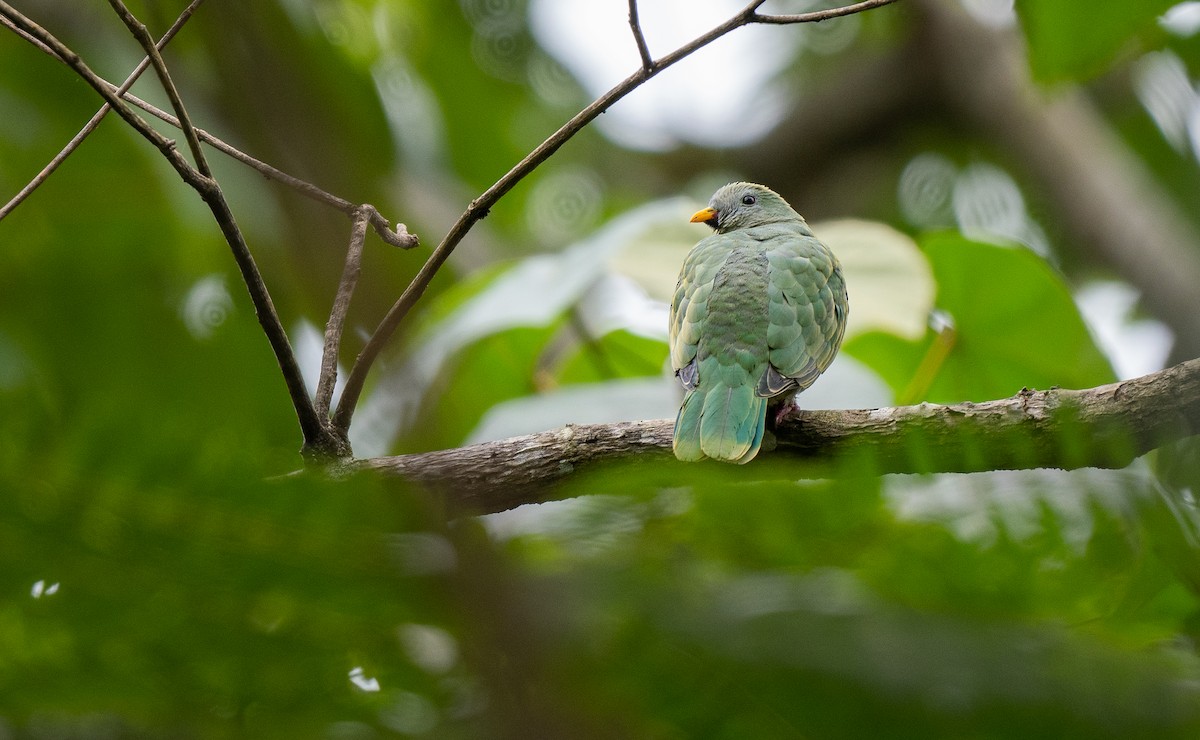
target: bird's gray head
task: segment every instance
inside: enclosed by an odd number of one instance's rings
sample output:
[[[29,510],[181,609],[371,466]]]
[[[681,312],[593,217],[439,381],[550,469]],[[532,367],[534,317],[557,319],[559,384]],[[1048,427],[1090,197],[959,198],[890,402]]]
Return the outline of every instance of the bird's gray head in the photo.
[[[706,223],[720,233],[738,229],[785,221],[798,220],[803,222],[803,218],[779,195],[765,186],[753,183],[737,182],[725,185],[716,191],[710,200],[708,207],[699,211],[691,217],[691,221]]]

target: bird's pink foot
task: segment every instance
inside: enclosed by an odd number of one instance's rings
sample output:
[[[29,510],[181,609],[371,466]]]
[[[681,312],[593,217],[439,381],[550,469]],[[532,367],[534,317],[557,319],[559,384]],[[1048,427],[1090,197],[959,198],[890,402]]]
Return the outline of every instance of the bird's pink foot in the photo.
[[[778,406],[774,412],[772,429],[775,429],[797,408],[795,404],[789,401]]]

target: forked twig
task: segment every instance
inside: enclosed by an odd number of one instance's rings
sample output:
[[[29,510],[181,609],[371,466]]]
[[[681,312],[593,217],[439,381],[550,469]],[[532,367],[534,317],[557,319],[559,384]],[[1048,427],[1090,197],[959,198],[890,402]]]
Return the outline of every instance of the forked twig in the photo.
[[[637,0],[629,0],[628,4],[629,8],[629,24],[642,61],[642,68],[647,71],[653,69],[654,63],[641,27],[638,12]]]
[[[12,198],[0,208],[0,220],[2,220],[34,192],[78,147],[97,127],[111,109],[106,102],[84,126],[43,169]],[[161,49],[175,36],[204,0],[192,0],[158,42],[155,47]],[[146,56],[116,90],[119,96],[127,92],[151,63],[150,57]],[[12,24],[6,17],[0,17],[0,23],[14,31],[52,56],[56,56],[51,49]]]
[[[212,173],[182,99],[171,77],[168,69],[147,27],[130,12],[122,0],[109,0],[110,4],[134,37],[143,47],[175,111],[186,140],[192,153],[196,168],[205,178],[212,178]]]
[[[412,248],[420,244],[417,235],[409,233],[405,224],[399,223],[393,228],[388,220],[371,204],[357,204],[328,192],[313,184],[295,177],[247,154],[201,128],[194,128],[199,139],[221,152],[257,171],[265,177],[289,187],[305,197],[339,211],[353,218],[360,208],[365,208],[369,214],[369,223],[377,234],[389,245],[406,249]],[[178,118],[130,93],[125,93],[122,99],[179,129],[180,125]],[[112,89],[117,89],[110,83],[105,83]]]
[[[269,179],[280,183],[317,202],[335,209],[353,218],[358,208],[365,207],[370,211],[370,225],[384,242],[392,246],[407,249],[418,246],[418,236],[409,233],[402,222],[394,226],[373,205],[357,204],[327,192],[313,184],[295,177],[247,154],[200,128],[193,127],[199,139],[225,154],[256,170]],[[106,102],[87,124],[49,164],[8,203],[0,211],[0,221],[13,210],[50,176],[98,125],[111,108]],[[177,118],[127,91],[151,62],[148,55],[123,84],[118,86],[98,77],[106,85],[126,101],[177,128],[183,128]],[[54,50],[10,21],[6,16],[0,14],[0,24],[8,28],[50,56],[63,61]],[[160,48],[176,34],[183,23],[204,0],[194,0],[156,46]]]

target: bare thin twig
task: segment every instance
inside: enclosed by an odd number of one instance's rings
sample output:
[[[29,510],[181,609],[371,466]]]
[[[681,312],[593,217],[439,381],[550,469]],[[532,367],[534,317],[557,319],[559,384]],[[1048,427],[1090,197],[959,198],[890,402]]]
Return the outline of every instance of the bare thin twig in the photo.
[[[84,126],[42,170],[0,209],[1,221],[34,192],[78,147],[97,127],[111,109],[106,102]],[[171,40],[191,17],[204,0],[193,0],[156,44],[160,50]],[[146,56],[116,90],[118,95],[124,95],[132,86],[150,64],[150,57]],[[0,18],[0,23],[13,30],[27,39],[52,56],[56,56],[51,49],[12,25],[7,18]]]
[[[11,30],[23,39],[50,56],[58,59],[59,57],[52,48],[48,46],[35,36],[29,33],[19,26],[10,20],[5,16],[0,15],[0,24]]]
[[[405,224],[398,223],[394,230],[388,221],[375,207],[368,204],[357,204],[332,194],[306,181],[299,179],[245,153],[201,128],[194,128],[199,139],[232,158],[254,169],[267,178],[280,183],[296,191],[303,196],[353,217],[360,208],[368,208],[370,224],[379,236],[389,245],[407,249],[417,246],[419,242],[417,235],[408,233]],[[176,117],[130,93],[124,93],[123,99],[152,115],[178,128],[180,124]],[[112,89],[117,89],[110,83],[105,83]]]
[[[138,42],[142,45],[147,54],[180,122],[180,126],[191,149],[196,168],[205,178],[211,178],[212,174],[183,101],[171,77],[168,69],[153,39],[146,26],[132,14],[121,0],[109,0],[110,4]]]
[[[589,123],[619,100],[663,70],[733,30],[752,23],[795,23],[816,22],[864,11],[887,4],[896,0],[867,0],[848,6],[794,16],[762,16],[756,12],[765,0],[755,0],[725,22],[634,73],[594,101],[568,121],[468,206],[385,316],[361,351],[349,374],[333,419],[335,427],[344,432],[348,429],[368,372],[384,346],[456,247],[476,223],[485,217],[496,202]]]
[[[225,154],[256,170],[269,179],[280,183],[317,202],[335,209],[351,217],[362,204],[357,204],[329,193],[314,185],[284,172],[241,151],[200,128],[193,128],[198,138]],[[89,123],[37,177],[0,211],[0,219],[7,215],[52,173],[98,124],[111,108],[106,102]],[[419,242],[417,235],[408,233],[404,223],[397,223],[395,227],[373,206],[365,205],[370,211],[370,225],[383,241],[392,246],[407,249],[417,246]],[[102,82],[126,101],[177,128],[183,129],[178,118],[128,92],[134,81],[151,63],[147,56],[125,83],[118,87],[100,77]],[[63,61],[53,49],[0,15],[0,23],[50,56]],[[158,44],[161,48],[177,31],[185,17],[189,17],[203,0],[193,0],[192,4]]]
[[[306,452],[337,454],[344,450],[344,445],[318,416],[308,395],[296,358],[268,291],[246,242],[216,181],[200,173],[178,152],[175,143],[158,132],[134,112],[115,92],[113,86],[97,76],[76,53],[43,28],[5,2],[0,0],[0,15],[48,48],[101,95],[117,114],[158,149],[185,182],[199,193],[212,212],[230,247],[256,310],[256,314],[278,362],[303,433]]]
[[[799,14],[755,14],[753,22],[757,23],[782,25],[802,23],[817,22],[858,13],[892,3],[897,0],[864,0],[856,4],[835,8]]]
[[[203,187],[207,178],[202,177],[177,151],[174,142],[166,138],[133,112],[115,93],[115,87],[95,74],[78,55],[47,31],[4,1],[0,0],[0,16],[6,19],[15,27],[21,30],[26,38],[36,40],[38,46],[59,59],[96,90],[107,103],[132,127],[155,146],[188,184],[198,189]]]
[[[629,8],[629,22],[642,62],[642,69],[648,71],[653,69],[654,63],[642,30],[639,19],[637,0],[629,0],[628,4]]]
[[[41,48],[46,49],[70,68],[99,93],[115,112],[140,134],[155,146],[188,184],[198,190],[202,190],[211,183],[210,179],[203,176],[180,155],[174,142],[161,134],[130,109],[116,93],[116,87],[93,72],[76,53],[43,28],[5,2],[0,0],[0,15],[23,32],[25,36],[36,40]]]
[[[368,206],[360,206],[355,215],[352,231],[342,274],[325,331],[322,361],[315,399],[316,412],[324,419],[328,414],[337,376],[337,359],[347,313],[361,272],[361,261],[366,232],[372,209]]]

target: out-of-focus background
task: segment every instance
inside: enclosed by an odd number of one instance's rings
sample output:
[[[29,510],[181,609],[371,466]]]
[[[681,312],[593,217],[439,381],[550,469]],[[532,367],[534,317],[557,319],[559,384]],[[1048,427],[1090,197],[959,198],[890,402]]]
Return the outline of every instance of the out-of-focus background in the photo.
[[[599,737],[1194,736],[1200,724],[1195,456],[1182,445],[1123,470],[880,477],[852,464],[838,480],[793,482],[767,458],[741,469],[607,470],[568,482],[575,499],[445,524],[437,500],[396,483],[285,476],[300,465],[295,417],[228,250],[205,207],[144,140],[111,116],[44,186],[0,223],[0,737]],[[580,423],[672,417],[680,397],[666,362],[666,302],[685,252],[708,230],[687,220],[720,184],[745,178],[781,192],[845,262],[852,321],[841,356],[800,404],[832,408],[1004,398],[1024,387],[1092,387],[1200,355],[1200,92],[1200,2],[903,0],[870,12],[818,24],[744,27],[669,69],[614,106],[506,196],[463,242],[378,364],[350,431],[357,456],[426,451]],[[622,0],[208,0],[165,54],[195,122],[244,151],[353,202],[371,202],[423,239],[416,251],[396,251],[370,236],[342,357],[344,367],[464,207],[583,106],[639,67]],[[211,159],[311,380],[349,234],[349,220],[215,153]],[[99,106],[97,95],[61,65],[6,30],[0,33],[0,201],[30,180]],[[107,5],[30,1],[21,8],[114,82],[136,65],[141,52]],[[736,0],[642,0],[639,12],[652,55],[659,57],[739,11]],[[136,2],[129,7],[160,34],[185,4]],[[150,74],[133,92],[167,107]],[[816,3],[778,1],[763,12],[804,12]]]

